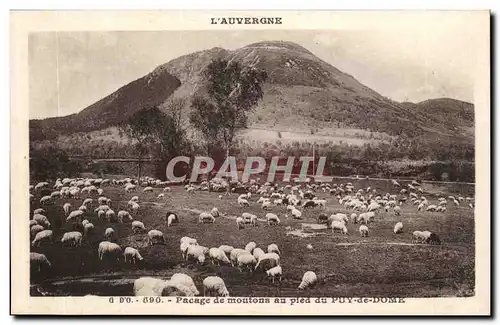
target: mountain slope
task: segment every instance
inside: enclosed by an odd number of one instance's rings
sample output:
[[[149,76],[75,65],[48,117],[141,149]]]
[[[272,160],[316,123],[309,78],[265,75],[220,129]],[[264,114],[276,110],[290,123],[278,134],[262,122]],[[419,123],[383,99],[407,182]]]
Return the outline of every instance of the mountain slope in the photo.
[[[424,135],[453,137],[457,136],[470,138],[471,133],[465,131],[474,124],[472,104],[449,100],[437,102],[433,100],[416,104],[394,102],[362,84],[353,77],[328,64],[300,45],[290,42],[274,41],[254,43],[233,51],[218,48],[192,53],[172,60],[158,67],[151,73],[132,83],[72,116],[30,122],[33,139],[46,137],[49,132],[67,134],[77,131],[87,131],[96,130],[115,125],[139,109],[152,105],[162,105],[170,96],[190,99],[195,94],[204,93],[202,71],[213,59],[220,58],[239,61],[246,65],[254,66],[265,70],[269,77],[264,88],[264,98],[251,114],[249,120],[251,125],[266,128],[294,130],[352,128],[381,132],[396,136],[403,134],[410,136],[419,136]],[[442,111],[436,114],[436,107],[443,107]],[[458,111],[462,112],[457,119],[454,115]]]

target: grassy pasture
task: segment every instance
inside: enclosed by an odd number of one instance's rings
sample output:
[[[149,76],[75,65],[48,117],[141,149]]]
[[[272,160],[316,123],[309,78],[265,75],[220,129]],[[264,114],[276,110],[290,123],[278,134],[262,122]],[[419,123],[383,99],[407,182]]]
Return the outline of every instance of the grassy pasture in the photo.
[[[325,230],[311,230],[302,224],[314,224],[319,213],[324,211],[328,214],[335,212],[353,213],[344,209],[332,195],[318,191],[318,197],[327,199],[327,207],[303,211],[302,221],[285,217],[285,207],[273,206],[270,212],[277,213],[281,220],[281,226],[269,226],[264,222],[259,222],[257,227],[248,227],[238,230],[233,217],[249,211],[263,219],[267,212],[262,210],[255,195],[250,200],[250,208],[240,208],[236,202],[237,194],[217,198],[219,193],[197,192],[188,195],[181,186],[174,186],[162,201],[156,198],[163,188],[156,188],[153,193],[142,193],[142,186],[134,194],[126,193],[122,187],[104,186],[104,195],[111,199],[113,211],[126,210],[128,200],[135,195],[139,196],[141,209],[135,219],[142,221],[148,230],[159,229],[166,235],[166,245],[147,246],[146,234],[133,234],[130,223],[123,224],[100,222],[93,210],[97,205],[95,194],[91,211],[84,216],[96,226],[95,233],[85,239],[81,248],[61,247],[60,239],[65,231],[71,231],[71,225],[64,222],[63,204],[68,201],[75,210],[86,196],[79,199],[57,199],[53,205],[44,206],[55,233],[55,243],[30,249],[34,252],[44,253],[52,263],[52,268],[39,274],[32,274],[31,282],[50,295],[132,295],[133,281],[141,276],[167,277],[177,272],[184,272],[193,278],[200,291],[204,277],[211,275],[222,276],[231,295],[256,297],[273,296],[291,297],[298,296],[373,296],[412,297],[469,296],[474,294],[474,263],[475,259],[474,232],[474,213],[465,202],[456,208],[449,201],[447,213],[417,212],[416,206],[407,203],[402,206],[402,216],[397,217],[391,212],[378,212],[375,222],[369,224],[370,234],[369,238],[361,238],[358,229],[359,225],[347,224],[349,234],[343,235]],[[221,243],[243,248],[251,240],[265,250],[270,243],[276,243],[280,247],[284,281],[273,284],[261,273],[241,273],[231,266],[196,265],[182,261],[179,246],[182,236],[190,236],[206,247],[218,247]],[[138,248],[145,260],[141,265],[125,265],[123,261],[113,264],[97,260],[97,247],[107,227],[114,228],[118,237],[116,241],[123,249],[128,246]],[[437,194],[473,196],[473,187],[454,188],[457,192],[450,193],[447,187],[424,184],[425,195],[432,205],[437,203]],[[411,245],[411,233],[415,230],[429,230],[441,235],[442,246]],[[352,181],[356,188],[369,186],[378,188],[378,193],[398,193],[387,181],[363,180]],[[314,270],[320,279],[314,288],[303,291],[297,289],[304,271]],[[216,206],[223,215],[213,224],[197,224],[198,211],[208,211]],[[167,228],[164,218],[167,211],[177,212],[181,220],[180,224]],[[401,220],[404,225],[404,233],[396,236],[392,231],[395,223]],[[39,207],[40,193],[35,195],[30,212]],[[292,230],[305,236],[291,235]],[[314,247],[311,251],[306,248],[309,243]]]

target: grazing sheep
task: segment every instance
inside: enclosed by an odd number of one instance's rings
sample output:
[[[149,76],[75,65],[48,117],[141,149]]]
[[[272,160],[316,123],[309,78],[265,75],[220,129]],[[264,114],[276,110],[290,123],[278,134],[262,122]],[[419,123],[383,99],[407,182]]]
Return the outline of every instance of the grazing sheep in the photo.
[[[298,287],[299,290],[301,290],[312,287],[316,284],[318,279],[316,275],[313,271],[309,271],[305,272],[302,278],[302,280]]]
[[[220,296],[227,297],[229,296],[229,292],[225,285],[223,279],[217,276],[209,276],[203,280],[203,294],[205,297],[208,296]]]
[[[238,255],[237,260],[238,269],[243,273],[243,269],[247,269],[249,271],[253,271],[254,266],[257,264],[257,260],[255,258],[251,253],[247,252],[246,254],[244,253]]]
[[[106,212],[104,210],[100,210],[96,213],[98,213],[98,220],[103,220],[105,217]]]
[[[130,247],[126,247],[124,251],[124,260],[126,264],[128,260],[131,263],[136,264],[136,262],[137,260],[142,261],[143,259],[143,257],[142,257],[137,249]]]
[[[40,204],[47,204],[51,202],[52,197],[50,196],[43,196],[40,200]]]
[[[171,279],[166,281],[167,285],[167,286],[174,285],[180,285],[184,287],[185,289],[183,290],[185,295],[188,296],[195,296],[199,295],[199,292],[196,287],[192,278],[189,276],[183,273],[174,273],[176,274],[172,275]]]
[[[157,198],[158,200],[162,199],[166,198],[165,197],[164,193],[159,193],[161,194],[158,194]]]
[[[43,243],[52,243],[53,239],[53,234],[52,230],[42,230],[36,234],[34,239],[32,242],[32,246],[35,247],[41,247],[39,246]]]
[[[36,234],[44,230],[44,227],[40,225],[36,224],[36,222],[35,221],[35,225],[31,226],[30,229],[30,234],[32,237],[36,236]]]
[[[93,232],[94,227],[95,228],[93,224],[89,222],[90,223],[85,224],[84,227],[84,235],[87,236],[92,232]]]
[[[318,221],[317,219],[318,224],[326,224],[328,220],[328,216],[324,213],[321,213],[318,217]]]
[[[143,222],[137,221],[133,221],[131,225],[132,226],[132,230],[134,233],[138,233],[146,230]]]
[[[236,222],[238,229],[243,229],[244,227],[245,222],[243,218],[241,217],[237,217],[236,220]]]
[[[163,191],[166,192],[171,192],[171,188],[169,187],[165,187]]]
[[[205,261],[205,255],[210,251],[205,247],[197,245],[189,245],[187,249],[185,257],[186,261],[193,260],[197,261],[198,263],[203,264]],[[184,243],[182,244],[187,244],[185,243]]]
[[[148,186],[149,187],[145,187],[143,190],[144,194],[146,192],[153,192],[154,189],[153,188]]]
[[[394,233],[397,234],[403,233],[403,226],[402,222],[398,222],[394,227]]]
[[[114,229],[110,227],[109,227],[105,229],[105,233],[104,236],[108,241],[112,241],[115,233]]]
[[[265,210],[269,210],[271,207],[271,202],[269,201],[264,201],[261,206],[262,209]]]
[[[40,214],[44,215],[45,214],[45,210],[42,208],[38,208],[33,211],[33,215]]]
[[[211,212],[210,212],[213,217],[219,217],[220,215],[219,210],[215,207],[213,208],[212,208]]]
[[[219,248],[220,249],[227,255],[229,255],[234,248],[233,246],[225,245],[220,245]]]
[[[253,251],[257,246],[258,245],[254,242],[250,242],[245,246],[245,250],[249,252],[251,255],[253,252]]]
[[[401,214],[401,208],[399,206],[395,206],[397,207],[394,207],[394,212],[396,216],[400,216]]]
[[[41,225],[42,226],[46,229],[47,229],[51,228],[51,224],[46,216],[40,214],[36,214],[33,216],[33,220],[37,222],[37,224]]]
[[[180,243],[184,243],[183,242],[187,243],[191,245],[198,245],[198,243],[196,239],[189,237],[185,236],[180,239]]]
[[[167,227],[169,227],[175,222],[176,218],[177,217],[173,214],[169,214],[171,215],[168,215],[167,220]]]
[[[122,257],[122,252],[121,247],[117,244],[107,241],[103,241],[99,243],[98,250],[98,256],[101,261],[105,258],[105,257],[111,259],[120,260],[121,255]]]
[[[301,211],[295,208],[291,211],[291,212],[293,219],[302,219],[302,215]]]
[[[154,245],[160,243],[165,244],[165,239],[163,233],[160,231],[155,229],[148,231],[148,244],[150,245]]]
[[[266,220],[267,218],[268,225],[278,225],[280,224],[280,220],[276,214],[271,213],[267,213],[266,216]]]
[[[257,224],[257,216],[246,212],[244,212],[243,214],[242,212],[242,217],[246,225],[247,224],[251,224],[252,226],[256,226]]]
[[[51,263],[50,262],[44,254],[37,253],[33,252],[30,252],[30,267],[40,273],[43,268],[51,267]]]
[[[340,234],[346,234],[348,233],[347,228],[345,225],[345,223],[338,221],[332,221],[330,228],[332,229],[332,233],[335,233],[336,230],[338,230],[342,233]]]
[[[280,256],[276,253],[266,253],[260,256],[259,256],[257,264],[255,267],[255,270],[261,269],[265,271],[274,267],[278,265],[280,265]]]
[[[359,230],[361,237],[368,237],[369,235],[369,228],[365,225],[361,225],[359,228]]]
[[[269,253],[278,253],[276,254],[281,255],[280,251],[277,245],[278,244],[273,243],[269,245],[268,244],[267,251]]]
[[[441,241],[438,235],[434,233],[431,233],[427,239],[426,238],[426,243],[433,245],[440,245],[441,243]]]
[[[424,243],[427,239],[428,237],[427,233],[420,231],[414,231],[412,234],[412,242],[420,243]]]
[[[140,205],[134,202],[133,202],[131,206],[131,209],[134,215],[137,215],[139,211],[140,207]]]
[[[116,220],[116,216],[114,211],[110,209],[106,211],[106,219],[109,221],[107,222],[112,222]]]
[[[77,222],[82,220],[84,216],[84,211],[80,210],[75,210],[71,212],[66,219],[66,221],[75,221]]]
[[[201,212],[199,216],[199,223],[214,223],[215,221],[215,219],[213,215],[205,212]]]
[[[61,240],[61,244],[64,245],[69,243],[72,246],[77,247],[81,246],[82,238],[82,233],[76,231],[72,231],[72,232],[65,232]]]
[[[282,280],[282,267],[279,265],[278,265],[266,271],[267,276],[271,278],[272,279],[272,283],[274,283],[276,278],[278,277],[280,283]]]
[[[426,211],[436,211],[437,207],[436,205],[429,205],[426,209]]]
[[[66,217],[69,215],[69,212],[71,208],[71,204],[69,203],[65,203],[63,206],[64,213]]]
[[[237,203],[238,201],[238,204],[242,207],[249,207],[249,203],[248,200],[247,200],[243,198],[238,198]]]
[[[151,277],[141,277],[134,281],[134,296],[161,296],[163,291],[167,285],[166,281],[159,279]]]
[[[218,266],[222,263],[226,264],[230,264],[231,263],[226,254],[222,249],[213,247],[209,249],[209,257],[213,264]]]
[[[38,225],[38,223],[34,220],[31,219],[29,222],[29,224],[30,228],[36,225]],[[43,226],[42,227],[43,229]]]
[[[358,222],[358,215],[356,213],[352,213],[350,217],[351,218],[351,222],[355,224],[359,223]]]
[[[238,248],[234,248],[236,249],[231,250],[229,258],[232,266],[236,266],[237,264],[237,260],[239,255],[244,254],[250,254],[246,250]]]
[[[257,247],[253,250],[252,255],[257,259],[255,260],[259,260],[265,253],[262,249]]]
[[[117,220],[119,223],[123,223],[125,219],[125,221],[133,221],[133,219],[128,211],[122,210],[120,210],[117,215]],[[107,212],[111,211],[113,210],[110,210]]]

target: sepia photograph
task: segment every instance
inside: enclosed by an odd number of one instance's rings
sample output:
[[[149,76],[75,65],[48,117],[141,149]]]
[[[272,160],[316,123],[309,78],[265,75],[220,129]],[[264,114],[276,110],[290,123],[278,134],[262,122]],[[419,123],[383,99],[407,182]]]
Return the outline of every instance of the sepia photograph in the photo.
[[[283,314],[314,314],[317,304],[321,314],[355,313],[357,308],[395,310],[416,301],[424,305],[419,312],[437,314],[430,299],[444,299],[443,313],[460,314],[460,304],[479,304],[463,310],[489,313],[489,62],[489,12],[396,12],[321,13],[308,29],[306,17],[314,19],[314,13],[224,12],[191,13],[193,28],[144,28],[109,23],[106,28],[81,29],[80,22],[89,12],[45,16],[56,28],[45,22],[35,23],[44,12],[32,13],[33,27],[27,28],[20,17],[16,30],[24,36],[11,43],[11,56],[19,47],[11,76],[14,95],[12,129],[11,177],[22,180],[13,184],[12,219],[12,250],[18,247],[25,259],[12,264],[12,281],[19,283],[28,302],[18,306],[18,312],[76,313],[52,298],[76,299],[71,306],[106,313],[107,306],[142,314],[162,309],[165,314],[178,314],[181,306],[209,314],[245,314],[259,306],[282,304],[298,310],[283,309]],[[173,17],[171,23],[187,18],[190,13],[156,12],[150,18]],[[71,15],[75,15],[75,26],[61,28]],[[340,18],[328,28],[328,14]],[[242,311],[227,311],[236,303]],[[26,268],[16,275],[15,266]],[[268,309],[261,314],[277,313]]]

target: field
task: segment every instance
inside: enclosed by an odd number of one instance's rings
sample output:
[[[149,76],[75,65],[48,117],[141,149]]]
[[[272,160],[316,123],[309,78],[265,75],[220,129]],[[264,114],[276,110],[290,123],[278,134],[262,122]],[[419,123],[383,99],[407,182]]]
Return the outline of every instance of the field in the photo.
[[[84,240],[81,248],[61,247],[60,238],[65,231],[71,231],[71,225],[64,222],[63,204],[69,201],[75,210],[84,199],[57,199],[55,204],[43,206],[55,232],[55,243],[37,248],[32,247],[31,251],[45,254],[52,263],[52,268],[39,274],[31,273],[32,295],[122,295],[133,295],[133,281],[141,276],[168,277],[174,273],[183,272],[192,276],[201,293],[203,279],[212,274],[223,278],[231,296],[260,297],[280,296],[284,297],[307,296],[335,297],[342,296],[425,297],[474,295],[474,264],[475,258],[474,213],[464,201],[456,208],[449,200],[447,213],[417,212],[417,207],[407,203],[402,205],[402,216],[396,217],[393,212],[378,212],[375,222],[369,224],[370,234],[369,238],[361,238],[358,229],[359,225],[348,223],[348,235],[333,234],[325,229],[312,229],[320,212],[332,213],[337,212],[352,213],[340,206],[336,198],[328,193],[317,191],[317,196],[327,200],[326,208],[319,208],[303,211],[302,221],[285,217],[285,207],[273,206],[270,212],[277,213],[281,220],[281,226],[270,226],[261,220],[257,226],[238,230],[233,217],[248,211],[263,219],[266,213],[256,202],[259,196],[252,196],[249,208],[241,208],[236,204],[237,194],[232,194],[219,199],[217,193],[202,192],[186,193],[182,186],[174,186],[164,199],[156,199],[162,188],[155,188],[154,193],[143,193],[141,186],[135,194],[126,193],[122,187],[110,185],[103,187],[105,196],[111,199],[113,211],[126,210],[128,200],[135,195],[139,196],[141,209],[135,219],[143,221],[147,229],[160,229],[167,239],[166,245],[147,246],[146,234],[133,234],[130,224],[107,223],[99,221],[93,210],[97,205],[95,194],[91,211],[84,216],[96,226],[95,233]],[[217,247],[222,244],[243,247],[252,240],[265,250],[270,243],[276,243],[281,250],[282,282],[274,284],[261,273],[243,273],[229,266],[196,265],[182,261],[179,245],[182,236],[194,237],[205,247]],[[97,259],[97,245],[103,239],[104,229],[110,226],[114,228],[118,236],[117,243],[123,248],[130,246],[138,248],[144,258],[143,264],[125,265],[123,261],[113,264]],[[422,187],[431,205],[437,203],[437,195],[451,195],[474,196],[474,188],[465,186],[452,188],[425,184]],[[442,246],[412,244],[411,233],[415,230],[430,230],[440,235]],[[352,181],[355,188],[377,187],[379,193],[398,193],[387,181],[358,180]],[[309,270],[315,271],[319,279],[318,284],[313,288],[303,291],[297,289],[303,274]],[[197,224],[199,211],[209,211],[216,206],[224,216],[218,217],[214,224]],[[167,228],[164,217],[167,211],[176,212],[180,217],[180,223]],[[397,235],[392,232],[395,222],[402,220],[405,233]],[[39,207],[40,193],[35,193],[30,212]],[[312,250],[305,248],[309,243],[313,246]]]

